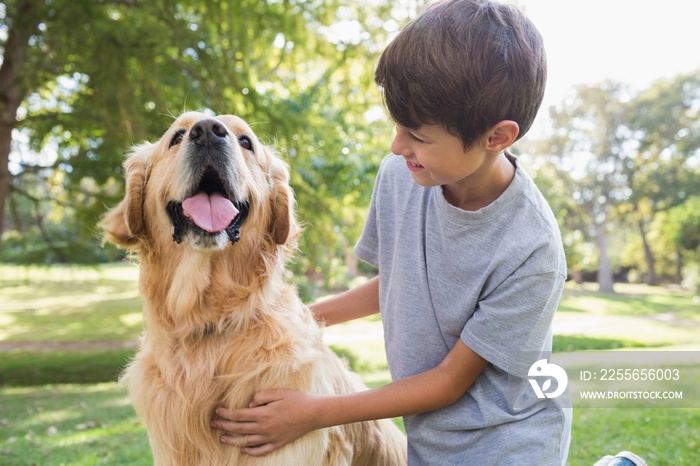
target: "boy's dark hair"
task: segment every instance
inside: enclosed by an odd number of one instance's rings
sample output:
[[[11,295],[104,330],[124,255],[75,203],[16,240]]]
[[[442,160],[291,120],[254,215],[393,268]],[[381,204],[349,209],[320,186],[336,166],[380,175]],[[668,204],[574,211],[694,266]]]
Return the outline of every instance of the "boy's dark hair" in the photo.
[[[428,6],[421,15],[407,25],[382,53],[375,74],[375,82],[381,87],[387,109],[395,122],[408,128],[415,129],[425,124],[437,124],[461,139],[465,148],[470,147],[495,124],[502,120],[513,120],[520,126],[519,138],[529,130],[542,101],[546,80],[546,58],[542,39],[536,28],[516,7],[488,0],[444,0]]]

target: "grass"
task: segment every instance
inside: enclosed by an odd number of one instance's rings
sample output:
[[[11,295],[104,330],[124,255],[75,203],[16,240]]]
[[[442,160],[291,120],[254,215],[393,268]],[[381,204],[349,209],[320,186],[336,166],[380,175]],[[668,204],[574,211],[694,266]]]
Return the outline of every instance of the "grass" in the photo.
[[[557,336],[600,339],[598,343],[588,341],[589,344],[603,344],[605,340],[617,341],[617,347],[612,341],[609,348],[589,348],[585,347],[576,349],[606,349],[640,347],[677,347],[685,345],[700,349],[700,306],[697,297],[688,292],[631,284],[616,284],[617,294],[606,294],[597,292],[594,285],[589,284],[582,286],[570,285],[566,289],[554,321],[554,332]]]
[[[619,409],[586,409],[574,410],[574,416],[569,464],[573,466],[590,466],[607,453],[613,455],[623,450],[632,451],[645,459],[650,466],[692,466],[700,464],[700,409]]]
[[[134,414],[123,388],[114,382],[121,368],[133,352],[127,349],[67,351],[59,344],[52,350],[32,350],[32,343],[75,342],[89,347],[106,342],[133,342],[141,331],[141,305],[136,291],[137,267],[128,264],[97,267],[20,267],[0,265],[0,350],[14,346],[20,349],[0,353],[0,465],[86,465],[90,464],[127,465],[152,464],[144,427]],[[554,351],[567,352],[586,350],[700,350],[700,306],[690,293],[635,285],[616,285],[617,295],[600,294],[590,286],[569,286],[565,291],[555,323]],[[700,409],[660,408],[602,408],[575,410],[569,465],[588,466],[605,454],[613,454],[625,449],[634,451],[655,465],[700,465]],[[385,384],[389,379],[382,343],[381,323],[376,317],[327,328],[326,340],[352,363],[370,387]],[[684,381],[686,389],[699,389],[700,367],[694,366]]]
[[[0,386],[32,386],[52,384],[89,384],[116,381],[123,368],[134,354],[133,350],[93,350],[89,351],[12,351],[3,353],[0,365]]]
[[[0,265],[0,342],[42,341],[132,341],[141,329],[141,305],[136,284],[138,269],[133,265],[123,264],[98,267],[25,267]]]
[[[0,392],[0,464],[7,466],[41,465],[45,466],[58,465],[153,465],[144,426],[137,420],[123,388],[114,383],[85,385],[61,385],[37,387],[7,388]]]
[[[663,344],[657,343],[657,344],[624,338],[599,338],[583,335],[556,335],[554,338],[552,352],[558,352],[588,351],[593,350],[610,350],[626,348],[649,348],[663,346]]]

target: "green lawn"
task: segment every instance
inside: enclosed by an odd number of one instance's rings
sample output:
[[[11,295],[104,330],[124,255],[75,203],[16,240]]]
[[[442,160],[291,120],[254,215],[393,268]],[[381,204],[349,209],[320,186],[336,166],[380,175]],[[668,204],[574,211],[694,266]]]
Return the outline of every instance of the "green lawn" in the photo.
[[[123,388],[114,381],[132,352],[120,345],[99,349],[106,342],[133,342],[141,330],[140,304],[136,289],[137,269],[134,265],[114,265],[98,267],[20,267],[0,265],[0,424],[0,465],[142,465],[152,464],[144,428],[134,414]],[[567,286],[555,323],[555,351],[608,350],[675,350],[700,351],[700,303],[690,293],[635,285],[616,285],[617,295],[599,294],[591,287]],[[600,456],[628,449],[645,457],[650,465],[700,465],[700,409],[642,408],[590,408],[574,410],[574,426],[569,465],[591,466]],[[371,387],[389,381],[381,338],[381,324],[376,317],[328,328],[325,339],[338,351],[346,356]],[[683,388],[700,389],[700,367],[690,367]],[[31,345],[50,343],[51,347],[42,351]],[[78,342],[82,351],[68,348],[68,342]]]
[[[8,466],[48,465],[94,465],[99,464],[124,466],[129,465],[153,465],[144,426],[136,418],[124,389],[113,382],[101,384],[6,388],[0,391],[0,464]]]
[[[134,265],[123,264],[98,267],[38,267],[32,266],[24,267],[0,265],[0,342],[88,341],[133,341],[141,329],[141,306],[136,283],[139,269]]]
[[[617,293],[613,295],[595,292],[595,285],[588,284],[583,286],[570,285],[566,289],[554,323],[554,331],[556,335],[569,337],[577,336],[602,340],[616,340],[620,342],[621,347],[683,347],[700,350],[700,302],[697,297],[688,292],[667,289],[662,287],[649,287],[644,285],[620,284],[615,285]]]

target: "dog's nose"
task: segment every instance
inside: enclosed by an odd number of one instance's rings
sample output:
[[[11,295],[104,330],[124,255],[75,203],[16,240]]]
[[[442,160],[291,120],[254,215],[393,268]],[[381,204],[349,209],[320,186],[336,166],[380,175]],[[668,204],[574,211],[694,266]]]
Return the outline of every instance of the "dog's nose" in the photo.
[[[197,144],[209,146],[218,142],[228,137],[228,133],[223,124],[213,119],[207,119],[197,122],[191,129],[189,135],[190,140]]]

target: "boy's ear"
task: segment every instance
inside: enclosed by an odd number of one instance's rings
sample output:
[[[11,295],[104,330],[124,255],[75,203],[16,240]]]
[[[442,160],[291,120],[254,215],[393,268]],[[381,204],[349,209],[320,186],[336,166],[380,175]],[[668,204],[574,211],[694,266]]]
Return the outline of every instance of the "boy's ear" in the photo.
[[[489,131],[487,137],[487,149],[490,150],[500,152],[506,149],[517,139],[519,132],[519,126],[515,121],[509,120],[503,120],[494,125]]]

